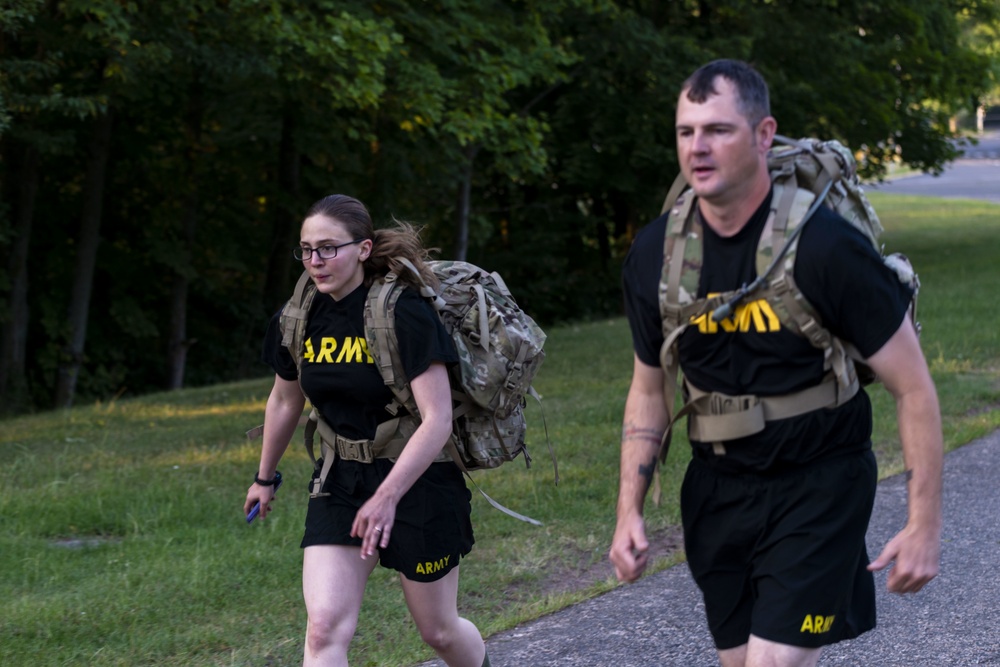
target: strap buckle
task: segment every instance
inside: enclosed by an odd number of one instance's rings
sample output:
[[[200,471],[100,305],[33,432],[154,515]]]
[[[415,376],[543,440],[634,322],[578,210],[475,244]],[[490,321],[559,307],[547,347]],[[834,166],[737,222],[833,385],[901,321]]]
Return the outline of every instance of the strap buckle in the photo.
[[[372,463],[374,460],[374,454],[372,442],[368,440],[349,440],[338,436],[335,445],[338,456],[343,460],[356,461],[363,463]]]

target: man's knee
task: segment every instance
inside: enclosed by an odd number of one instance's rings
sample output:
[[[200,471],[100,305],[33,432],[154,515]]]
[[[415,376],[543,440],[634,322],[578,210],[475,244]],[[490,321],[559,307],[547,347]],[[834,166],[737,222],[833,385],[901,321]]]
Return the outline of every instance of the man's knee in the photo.
[[[808,648],[779,643],[751,635],[746,647],[746,656],[742,667],[816,667],[822,648]]]

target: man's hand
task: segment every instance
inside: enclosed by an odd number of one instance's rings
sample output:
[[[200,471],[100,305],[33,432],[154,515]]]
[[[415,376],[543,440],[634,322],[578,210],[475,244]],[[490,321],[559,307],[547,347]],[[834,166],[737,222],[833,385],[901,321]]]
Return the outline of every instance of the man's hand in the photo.
[[[939,406],[935,388],[912,323],[905,318],[897,331],[883,347],[867,360],[895,400],[902,453],[907,469],[908,522],[902,531],[889,541],[879,556],[868,566],[871,571],[880,570],[895,562],[887,581],[888,591],[899,593],[917,592],[939,573],[942,515],[942,488],[943,446]]]
[[[888,542],[880,554],[868,567],[869,571],[880,571],[894,562],[887,581],[887,588],[891,593],[915,593],[922,589],[927,583],[938,575],[940,559],[940,530],[928,529],[916,529],[908,525],[904,529]]]
[[[616,576],[620,582],[631,583],[639,579],[647,566],[649,543],[645,535],[643,519],[639,515],[629,519],[619,520],[612,542],[609,558],[615,567]]]

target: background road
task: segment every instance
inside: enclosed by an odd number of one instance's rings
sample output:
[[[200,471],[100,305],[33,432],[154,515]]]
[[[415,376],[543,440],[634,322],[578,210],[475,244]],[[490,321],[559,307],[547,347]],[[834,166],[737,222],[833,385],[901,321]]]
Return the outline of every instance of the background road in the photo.
[[[917,174],[896,178],[881,184],[866,186],[871,190],[875,190],[890,193],[913,194],[949,198],[962,198],[983,199],[1000,204],[1000,132],[994,131],[980,136],[978,145],[965,147],[963,157],[951,165],[939,176]]]
[[[876,573],[878,628],[857,639],[826,648],[820,667],[961,667],[979,665],[1000,666],[1000,509],[1000,431],[945,455],[942,574],[916,595],[891,595],[886,592],[886,572]],[[488,639],[488,645],[493,667],[585,666],[590,667],[717,667],[718,661],[705,621],[702,600],[686,565],[679,565]],[[1000,203],[1000,133],[993,132],[940,176],[914,175],[875,187],[887,192],[984,199]],[[906,493],[902,475],[880,482],[867,540],[872,558],[906,521]],[[444,667],[441,661],[430,661],[421,667]]]

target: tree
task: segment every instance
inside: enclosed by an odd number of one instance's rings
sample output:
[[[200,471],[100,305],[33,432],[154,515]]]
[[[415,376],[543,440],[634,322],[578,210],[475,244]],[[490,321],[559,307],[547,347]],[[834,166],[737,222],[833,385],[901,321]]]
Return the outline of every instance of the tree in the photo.
[[[267,3],[269,11],[259,14],[256,7],[244,17],[245,33],[263,65],[256,85],[260,94],[256,103],[273,110],[280,124],[273,165],[268,171],[271,188],[266,197],[271,218],[271,243],[263,292],[268,314],[285,301],[289,294],[290,250],[295,242],[303,204],[302,163],[304,154],[318,155],[318,162],[325,162],[328,149],[322,140],[313,143],[310,138],[342,134],[340,141],[350,136],[359,137],[362,124],[356,117],[379,106],[384,92],[387,62],[400,39],[390,21],[374,16],[368,2],[315,1],[306,3],[273,0]],[[271,85],[260,86],[262,79]]]
[[[61,402],[241,378],[259,372],[259,341],[269,317],[286,297],[295,271],[288,252],[308,204],[331,192],[347,192],[365,201],[379,224],[396,215],[424,225],[427,243],[501,272],[526,308],[542,322],[600,317],[620,310],[617,270],[634,231],[656,215],[675,170],[673,112],[679,85],[695,67],[715,57],[743,57],[759,67],[771,83],[773,108],[784,134],[838,138],[865,155],[865,172],[875,175],[895,158],[933,171],[950,157],[947,117],[987,95],[995,81],[997,0],[936,0],[925,2],[705,0],[442,0],[417,4],[400,0],[172,0],[145,4],[114,0],[9,0],[0,6],[0,250],[9,263],[0,279],[0,396],[8,410],[14,396],[38,406],[51,402],[62,368]]]
[[[974,96],[973,104],[977,117],[977,130],[982,131],[982,115],[988,107],[1000,105],[1000,1],[983,3],[983,8],[976,13],[966,10],[961,10],[958,16],[964,42],[969,48],[982,56],[990,63],[986,74],[988,81],[982,93]]]
[[[58,369],[54,400],[55,407],[69,407],[73,404],[80,367],[83,363],[99,242],[114,115],[114,100],[119,83],[124,83],[130,63],[126,58],[132,37],[132,22],[136,7],[113,2],[88,2],[68,1],[60,4],[49,18],[54,22],[54,36],[66,45],[67,26],[79,22],[81,38],[73,45],[77,49],[68,53],[72,72],[82,94],[94,95],[100,103],[95,112],[87,143],[86,169],[83,182],[80,230],[76,243],[75,266],[69,297],[66,338]]]
[[[60,152],[72,140],[65,131],[48,132],[41,130],[50,119],[95,117],[101,113],[103,98],[92,91],[75,89],[64,84],[62,77],[67,61],[59,47],[65,46],[58,21],[62,18],[59,10],[30,0],[8,3],[2,14],[4,29],[0,50],[0,99],[5,104],[0,109],[0,132],[3,136],[3,162],[9,166],[4,181],[6,196],[13,205],[13,239],[8,270],[10,288],[3,325],[0,365],[0,397],[23,396],[26,382],[25,371],[26,343],[28,328],[28,258],[35,214],[35,198],[39,188],[40,166],[43,153]],[[98,124],[96,136],[103,130]]]
[[[547,125],[535,112],[534,96],[560,82],[576,57],[565,41],[552,40],[549,24],[572,2],[511,2],[472,0],[448,0],[434,6],[394,2],[380,3],[380,11],[391,19],[403,38],[392,75],[393,86],[384,105],[404,135],[385,128],[396,141],[411,142],[416,150],[409,151],[411,163],[425,179],[421,187],[430,186],[431,197],[424,195],[425,211],[436,211],[435,220],[446,219],[450,213],[452,233],[439,233],[439,238],[450,239],[453,259],[465,259],[469,247],[474,175],[477,170],[513,178],[529,173],[540,174],[546,169],[547,157],[542,145]],[[421,165],[416,156],[422,153],[433,162]]]

